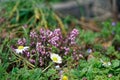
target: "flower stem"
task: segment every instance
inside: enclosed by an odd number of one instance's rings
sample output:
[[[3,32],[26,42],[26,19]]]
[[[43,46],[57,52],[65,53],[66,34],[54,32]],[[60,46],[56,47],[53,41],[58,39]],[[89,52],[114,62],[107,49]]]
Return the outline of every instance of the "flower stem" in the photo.
[[[51,63],[41,72],[45,72],[50,66],[52,66],[53,63]]]

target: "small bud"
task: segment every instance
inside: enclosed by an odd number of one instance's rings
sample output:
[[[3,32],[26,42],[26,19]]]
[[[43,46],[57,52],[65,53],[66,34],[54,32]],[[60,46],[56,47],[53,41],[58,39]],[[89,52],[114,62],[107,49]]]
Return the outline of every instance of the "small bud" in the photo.
[[[108,74],[108,76],[110,79],[113,75],[112,74]]]
[[[56,70],[60,70],[60,66],[58,65],[56,66],[55,67]]]

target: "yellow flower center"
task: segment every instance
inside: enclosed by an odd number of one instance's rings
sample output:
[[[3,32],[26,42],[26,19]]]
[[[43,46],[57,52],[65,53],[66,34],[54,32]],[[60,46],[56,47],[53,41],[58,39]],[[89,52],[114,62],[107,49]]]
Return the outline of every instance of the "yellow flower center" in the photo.
[[[53,61],[56,62],[58,61],[58,58],[57,57],[53,57]]]
[[[25,48],[23,46],[19,46],[18,49],[21,50]]]
[[[62,79],[63,80],[68,80],[68,77],[67,76],[63,76]]]
[[[103,64],[108,64],[105,62],[103,62]]]

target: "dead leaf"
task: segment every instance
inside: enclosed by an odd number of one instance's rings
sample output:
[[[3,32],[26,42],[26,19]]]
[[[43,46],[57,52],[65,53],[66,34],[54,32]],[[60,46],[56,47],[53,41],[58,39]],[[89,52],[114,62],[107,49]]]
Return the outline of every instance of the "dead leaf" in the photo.
[[[112,41],[110,41],[102,43],[102,46],[105,48],[107,48],[111,46],[112,45]]]

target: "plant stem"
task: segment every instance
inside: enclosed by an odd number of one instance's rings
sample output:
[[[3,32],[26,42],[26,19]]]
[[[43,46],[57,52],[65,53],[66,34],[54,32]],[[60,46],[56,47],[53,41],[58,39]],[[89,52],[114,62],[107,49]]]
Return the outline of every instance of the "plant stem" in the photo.
[[[45,72],[53,63],[51,63],[41,72]]]

